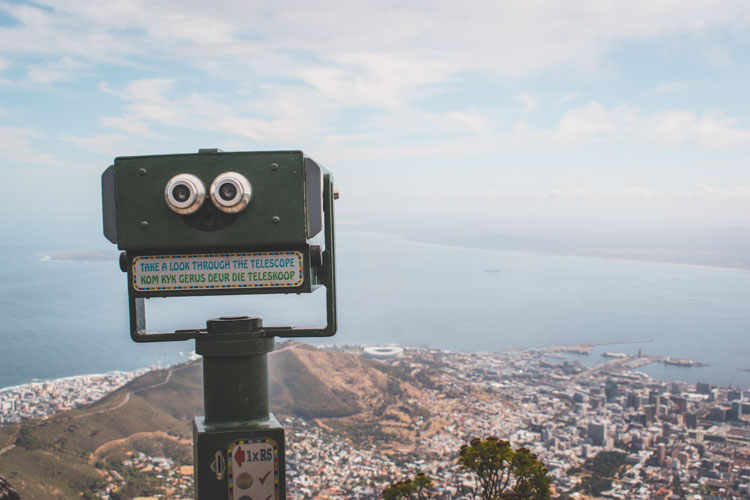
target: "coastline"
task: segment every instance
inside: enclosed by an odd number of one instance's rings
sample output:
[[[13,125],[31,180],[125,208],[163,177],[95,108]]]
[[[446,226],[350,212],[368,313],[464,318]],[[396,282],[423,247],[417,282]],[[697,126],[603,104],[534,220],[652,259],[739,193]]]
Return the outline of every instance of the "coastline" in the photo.
[[[46,418],[51,414],[72,409],[95,402],[117,390],[136,378],[152,371],[167,369],[200,358],[193,353],[187,360],[167,366],[149,366],[130,371],[115,370],[105,373],[85,374],[45,380],[34,380],[27,383],[0,388],[0,427],[16,424],[28,419],[37,418]],[[495,352],[498,354],[522,351],[542,351],[552,355],[559,355],[580,348],[588,348],[609,345],[619,345],[649,342],[653,339],[630,339],[584,344],[553,345],[540,348],[508,349]],[[370,345],[350,344],[327,344],[316,347],[327,350],[361,350]],[[420,350],[426,349],[447,352],[458,352],[450,350],[434,348],[429,346],[404,346],[399,347]],[[622,364],[632,360],[635,356],[628,355],[624,358],[615,358],[616,362]],[[594,365],[608,366],[613,362],[604,360]],[[635,371],[643,365],[636,363],[632,367]],[[652,375],[643,374],[651,379]],[[284,349],[282,344],[278,350]],[[590,351],[584,355],[591,355]]]
[[[709,264],[696,262],[688,257],[685,262],[678,259],[668,259],[646,256],[638,257],[634,255],[628,256],[613,256],[603,252],[580,250],[576,251],[530,250],[507,249],[488,246],[478,246],[459,244],[437,243],[413,238],[409,236],[396,233],[388,233],[368,231],[356,231],[382,237],[395,238],[410,243],[439,248],[498,252],[512,255],[531,256],[542,256],[583,259],[597,259],[609,261],[631,263],[648,263],[671,266],[750,272],[750,263],[744,267],[731,265]],[[40,261],[47,262],[112,262],[117,260],[119,253],[111,250],[74,250],[39,253]]]
[[[608,256],[604,254],[577,252],[572,251],[568,252],[540,251],[528,250],[514,250],[491,247],[469,246],[457,244],[451,245],[452,244],[436,243],[412,239],[408,237],[389,233],[383,233],[410,243],[438,248],[472,250],[477,251],[486,251],[502,253],[521,256],[537,256],[541,257],[545,256],[563,258],[588,259],[594,259],[627,263],[648,263],[652,264],[713,270],[737,271],[750,272],[750,266],[746,267],[741,267],[725,265],[705,264],[687,262],[677,262],[669,260],[661,260],[653,258],[617,257]]]
[[[116,370],[102,374],[89,374],[65,377],[57,379],[34,381],[28,383],[11,386],[0,389],[0,427],[19,423],[25,420],[36,418],[46,418],[50,415],[62,411],[74,409],[84,405],[93,403],[117,390],[136,378],[158,368],[153,366],[130,371],[122,371]]]
[[[78,251],[55,252],[43,253],[38,253],[41,262],[56,262],[79,263],[108,262],[116,262],[120,253],[115,251],[83,250]]]

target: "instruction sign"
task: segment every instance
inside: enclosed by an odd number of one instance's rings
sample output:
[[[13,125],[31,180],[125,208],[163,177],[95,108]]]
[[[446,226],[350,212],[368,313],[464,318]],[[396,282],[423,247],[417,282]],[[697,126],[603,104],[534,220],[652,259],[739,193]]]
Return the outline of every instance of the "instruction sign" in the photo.
[[[215,254],[172,255],[151,255],[134,257],[132,265],[132,284],[135,291],[149,291],[272,287],[299,287],[304,281],[302,253],[297,251],[277,252],[229,253]]]
[[[279,498],[278,448],[276,442],[272,439],[255,439],[249,440],[234,441],[228,451],[228,464],[229,498],[233,500],[274,500]]]

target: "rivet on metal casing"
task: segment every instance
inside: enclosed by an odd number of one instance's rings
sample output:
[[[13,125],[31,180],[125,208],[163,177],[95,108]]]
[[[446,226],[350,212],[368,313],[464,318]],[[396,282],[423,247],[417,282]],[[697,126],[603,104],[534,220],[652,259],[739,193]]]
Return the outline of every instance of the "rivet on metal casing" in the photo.
[[[277,163],[272,163],[270,166],[272,171],[277,171],[279,167]]]
[[[272,218],[272,222],[275,224],[279,224],[281,221],[280,217],[276,216],[273,216]]]
[[[145,221],[141,221],[139,225],[142,229],[147,229],[149,226],[149,222],[144,220]]]
[[[141,168],[137,170],[140,177],[146,177],[147,173],[147,171],[145,168]]]

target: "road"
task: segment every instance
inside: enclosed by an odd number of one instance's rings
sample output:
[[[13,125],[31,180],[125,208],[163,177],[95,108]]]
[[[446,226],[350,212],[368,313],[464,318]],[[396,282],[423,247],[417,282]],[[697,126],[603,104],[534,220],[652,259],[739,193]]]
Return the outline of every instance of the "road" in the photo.
[[[168,384],[172,377],[174,371],[180,370],[194,366],[192,365],[184,365],[179,367],[167,369],[167,374],[164,380],[158,383],[157,383],[131,391],[127,391],[123,400],[114,406],[99,410],[78,414],[72,417],[74,419],[84,418],[113,411],[121,408],[128,403],[132,394],[159,387]]]

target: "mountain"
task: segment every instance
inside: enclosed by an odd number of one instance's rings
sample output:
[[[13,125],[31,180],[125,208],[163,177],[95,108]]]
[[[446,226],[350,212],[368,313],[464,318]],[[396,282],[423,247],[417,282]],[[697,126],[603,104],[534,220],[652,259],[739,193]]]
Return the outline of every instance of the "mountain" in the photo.
[[[94,491],[101,490],[107,485],[126,484],[119,492],[122,498],[148,494],[154,485],[126,479],[132,471],[121,464],[145,459],[140,455],[170,457],[174,463],[173,472],[192,464],[191,418],[202,413],[202,367],[199,361],[149,372],[93,404],[76,410],[61,412],[44,419],[28,421],[18,425],[0,428],[0,451],[7,446],[12,447],[0,456],[0,471],[24,499],[93,498]],[[409,423],[412,415],[428,415],[424,409],[407,401],[419,395],[421,383],[406,371],[346,353],[318,349],[304,344],[286,342],[269,356],[271,407],[274,414],[314,419],[321,425],[351,438],[406,437],[410,435]],[[186,487],[184,478],[179,474],[167,476],[166,468],[161,479],[176,496]],[[143,470],[159,469],[158,464],[145,464]]]

